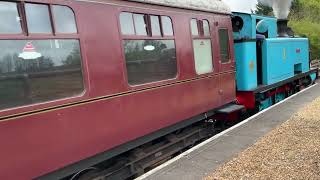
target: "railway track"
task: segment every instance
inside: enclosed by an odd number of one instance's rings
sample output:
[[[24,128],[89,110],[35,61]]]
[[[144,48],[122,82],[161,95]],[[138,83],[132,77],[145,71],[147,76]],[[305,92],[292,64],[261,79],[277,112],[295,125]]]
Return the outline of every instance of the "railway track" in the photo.
[[[112,159],[85,170],[71,177],[65,178],[72,180],[110,180],[129,179],[133,179],[143,174],[187,150],[211,137],[242,121],[230,123],[221,122],[208,118],[201,121],[157,139],[125,153],[113,158]]]

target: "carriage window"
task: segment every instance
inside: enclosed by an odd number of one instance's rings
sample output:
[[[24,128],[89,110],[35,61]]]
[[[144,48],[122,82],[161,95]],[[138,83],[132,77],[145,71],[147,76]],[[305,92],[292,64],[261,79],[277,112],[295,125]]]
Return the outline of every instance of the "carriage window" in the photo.
[[[210,28],[208,20],[204,20],[202,21],[203,27],[203,32],[204,36],[210,36]]]
[[[191,25],[191,29],[193,37],[193,47],[194,53],[195,69],[197,74],[200,75],[209,73],[213,72],[213,63],[212,46],[211,42],[210,31],[209,22],[206,20],[202,20],[192,19],[190,23]],[[201,33],[200,31],[199,33],[198,24],[202,25]]]
[[[134,19],[134,22],[136,31],[136,35],[141,35],[146,36],[147,34],[147,27],[145,15],[141,14],[135,14],[133,15]]]
[[[120,20],[121,30],[122,34],[127,35],[134,35],[135,33],[134,26],[133,22],[132,13],[128,13],[124,12],[120,14]]]
[[[124,37],[123,44],[124,49],[127,73],[128,83],[131,85],[138,85],[170,79],[174,79],[177,74],[177,68],[176,51],[174,37],[167,37],[169,36],[173,36],[173,28],[171,18],[167,16],[162,16],[143,14],[121,13],[120,18],[121,30],[123,35],[133,35],[129,40]],[[128,24],[132,22],[134,25],[128,34]],[[157,37],[156,41],[153,37]],[[162,37],[167,36],[165,39]],[[139,37],[135,35],[140,35]]]
[[[221,63],[226,63],[230,62],[230,58],[229,45],[229,40],[228,29],[219,29],[219,35],[220,49],[220,53]]]
[[[127,71],[128,81],[130,85],[135,85],[142,84],[164,80],[176,78],[177,73],[176,50],[174,40],[125,40],[124,43],[125,56]]]
[[[49,6],[47,5],[34,4],[26,3],[25,7],[27,22],[28,29],[30,33],[47,33],[45,34],[52,33],[52,31],[51,22],[49,14]]]
[[[64,6],[54,5],[52,7],[53,17],[54,15],[55,28],[56,32],[61,33],[77,33],[77,31],[75,19],[73,11],[68,7]]]
[[[196,72],[198,75],[205,74],[213,72],[212,52],[211,40],[209,39],[196,39],[194,40],[193,41],[194,54],[195,66]]]
[[[9,2],[0,2],[0,23],[1,21],[0,28],[0,33],[3,34],[17,34],[22,33],[21,20],[21,18],[18,11],[18,7],[17,3]]]
[[[198,36],[199,35],[198,24],[197,19],[192,19],[191,22],[191,27],[192,35],[194,36]]]
[[[161,16],[161,20],[162,24],[163,34],[166,36],[173,36],[173,28],[171,18],[167,16]]]
[[[9,108],[54,100],[64,98],[81,94],[84,90],[81,66],[81,57],[79,44],[79,40],[59,40],[0,40],[0,95],[1,99],[0,104],[0,109]]]
[[[124,12],[123,11],[120,15],[120,19],[121,33],[124,35],[129,35],[152,36],[173,36],[174,34],[173,30],[173,26],[171,18],[167,16],[160,16],[144,14],[136,14]]]
[[[161,36],[161,32],[160,23],[159,16],[150,16],[151,22],[152,36]]]

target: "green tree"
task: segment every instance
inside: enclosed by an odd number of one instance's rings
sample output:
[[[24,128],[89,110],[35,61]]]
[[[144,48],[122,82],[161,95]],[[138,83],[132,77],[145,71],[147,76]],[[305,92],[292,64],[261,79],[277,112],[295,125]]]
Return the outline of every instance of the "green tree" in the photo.
[[[263,4],[259,2],[256,7],[255,14],[269,16],[273,16],[273,9],[270,7]]]
[[[320,0],[294,0],[289,17],[289,26],[291,26],[297,35],[301,36],[305,36],[309,38],[311,51],[312,59],[319,59],[320,57],[320,20],[319,16],[320,12]]]
[[[308,37],[310,42],[310,47],[311,51],[312,59],[320,59],[320,17],[319,19],[320,11],[320,0],[294,0],[292,3],[291,10],[288,19],[290,20],[289,25],[293,30],[297,36]],[[273,15],[271,8],[260,3],[257,4],[257,9],[254,13],[261,15],[269,15],[267,16]]]
[[[66,66],[79,67],[81,66],[81,62],[80,49],[78,46],[75,46],[72,51],[67,57],[66,60],[62,61],[62,63]]]

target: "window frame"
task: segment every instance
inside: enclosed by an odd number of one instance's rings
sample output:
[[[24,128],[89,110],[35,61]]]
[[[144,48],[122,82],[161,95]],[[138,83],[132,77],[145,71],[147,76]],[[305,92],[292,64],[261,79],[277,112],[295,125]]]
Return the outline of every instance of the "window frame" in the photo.
[[[0,113],[3,111],[5,111],[13,109],[20,109],[26,107],[32,107],[42,105],[50,105],[53,103],[57,103],[57,104],[67,100],[71,101],[75,99],[82,98],[87,92],[87,83],[86,85],[87,80],[87,76],[85,76],[86,71],[84,68],[84,59],[83,59],[81,43],[80,39],[76,39],[72,38],[68,39],[63,38],[62,40],[61,38],[45,39],[37,38],[36,40],[35,38],[31,40],[40,41],[45,41],[60,40],[65,41],[72,40],[76,42],[77,42],[79,48],[80,54],[79,52],[80,60],[80,66],[81,76],[82,82],[81,80],[82,87],[81,91],[78,92],[73,95],[62,97],[58,97],[50,99],[37,102],[28,103],[21,105],[6,108],[0,109]],[[25,75],[23,74],[31,75],[31,79],[32,78],[32,74],[41,74],[44,72],[29,72],[27,73],[19,74],[23,76]],[[28,42],[28,39],[13,39],[18,41],[20,41],[19,40]],[[1,40],[14,40],[12,39],[0,39]],[[53,78],[58,77],[56,76],[52,76]],[[39,77],[35,77],[36,80]],[[59,70],[56,71],[59,72]],[[29,80],[33,81],[30,79],[29,79]]]
[[[213,37],[214,37],[213,31],[213,27],[210,20],[212,18],[206,17],[200,17],[194,16],[189,19],[189,25],[191,40],[192,49],[193,53],[194,71],[197,76],[203,76],[215,73],[216,69],[215,59],[215,52],[213,48],[214,46],[214,41]],[[210,40],[211,42],[211,46],[212,64],[212,72],[210,72],[202,74],[198,74],[196,68],[196,64],[194,47],[193,44],[194,40]],[[193,35],[192,33],[191,24],[191,20],[192,20],[195,19],[197,20],[198,31],[198,35]],[[201,22],[206,21],[207,21],[209,25],[209,36],[205,36],[204,34],[203,23]]]
[[[133,35],[143,37],[148,36],[149,36],[150,30],[149,17],[144,14],[140,13],[130,13],[132,14],[132,18],[134,27],[134,32],[135,34]],[[136,20],[134,16],[136,15],[142,15],[143,17],[144,22],[146,27],[145,26],[146,35],[137,35]],[[132,36],[132,35],[128,35],[128,36]]]
[[[22,4],[25,2],[11,1],[5,1],[3,2],[15,3],[17,6],[17,11],[20,17],[20,23],[21,29],[21,33],[12,34],[8,33],[10,34],[4,33],[0,33],[0,38],[8,36],[17,36],[15,37],[19,36],[24,37],[25,33],[25,28],[26,30],[25,23],[25,17],[24,6]]]
[[[162,37],[170,37],[175,36],[175,33],[173,25],[173,21],[171,17],[169,16],[163,15],[158,16],[161,18],[159,18],[160,20],[160,25],[161,33]],[[162,17],[168,17],[170,19],[172,27],[172,34],[174,35],[165,35],[163,26],[163,22]]]
[[[17,5],[17,12],[20,17],[20,21],[21,31],[20,33],[10,33],[8,34],[4,33],[0,33],[0,37],[1,35],[3,36],[7,35],[8,36],[12,36],[23,35],[24,33],[24,28],[25,30],[24,23],[24,19],[23,21],[24,14],[23,7],[20,7],[23,5],[21,5],[22,3],[14,1],[5,1],[3,2],[13,3]]]
[[[23,106],[17,106],[12,108],[6,109],[1,109],[0,112],[5,112],[16,111],[22,109],[31,110],[37,107],[48,107],[57,105],[61,105],[63,103],[73,102],[76,100],[80,100],[85,97],[88,91],[88,84],[89,80],[87,75],[88,71],[86,67],[86,62],[84,49],[82,41],[80,34],[78,23],[78,18],[76,14],[74,9],[66,3],[56,4],[49,1],[38,1],[34,2],[20,1],[15,1],[12,3],[17,3],[18,11],[21,19],[22,33],[18,34],[0,34],[0,40],[75,40],[79,41],[80,54],[81,58],[81,68],[83,89],[82,92],[75,95],[63,98],[55,99],[47,101],[31,104],[27,104]],[[45,5],[49,6],[49,17],[50,23],[52,27],[52,34],[34,33],[29,33],[27,26],[25,7],[25,3]],[[53,5],[65,6],[69,8],[73,11],[77,30],[77,33],[70,33],[64,34],[60,33],[56,33],[55,28],[54,18],[51,10]]]
[[[192,39],[211,39],[212,41],[212,30],[210,22],[207,18],[191,18],[189,22],[189,25]],[[198,31],[198,35],[194,35],[192,34],[191,25],[190,27],[191,23],[191,19],[192,20],[195,19],[197,20]],[[203,21],[207,21],[209,26],[209,35],[207,36],[204,35]]]
[[[157,15],[149,14],[148,19],[149,17],[150,26],[151,27],[147,29],[150,29],[150,33],[151,37],[157,37],[162,38],[164,36],[163,33],[162,20],[160,15]],[[152,18],[151,17],[153,16],[158,18],[159,25],[160,35],[154,35],[152,31],[153,27],[152,29],[152,20],[151,20]]]
[[[122,40],[128,39],[129,40],[138,40],[142,38],[144,39],[155,40],[166,40],[164,39],[171,40],[171,39],[175,40],[174,25],[172,18],[170,16],[161,14],[162,13],[157,14],[140,11],[125,10],[123,11],[119,11],[118,16],[117,15],[118,21],[119,33]],[[121,13],[131,13],[134,26],[134,35],[130,35],[122,34],[121,28],[120,17]],[[134,14],[138,14],[147,15],[147,20],[146,24],[147,28],[146,27],[147,32],[147,35],[137,35],[136,32],[135,22],[133,16]],[[168,36],[164,35],[163,31],[163,27],[162,23],[161,16],[166,16],[170,18],[172,23],[173,34],[172,36]],[[153,36],[152,33],[151,20],[151,16],[158,16],[159,18],[160,28],[161,36]]]
[[[34,35],[55,35],[55,29],[53,21],[53,17],[51,4],[43,3],[26,2],[22,2],[22,3],[24,14],[25,29],[27,36]],[[51,28],[52,32],[50,33],[31,33],[29,30],[27,18],[26,8],[26,4],[43,5],[47,6],[48,8],[48,12]]]
[[[189,22],[190,32],[191,30],[191,35],[192,39],[198,37],[200,37],[200,33],[198,19],[196,18],[191,18]],[[196,21],[197,29],[197,34],[199,35],[194,35],[193,33],[192,24],[194,20]]]
[[[79,30],[78,25],[77,17],[75,12],[74,9],[69,6],[65,5],[57,4],[49,4],[50,12],[51,22],[54,36],[55,35],[66,35],[79,34]],[[76,31],[76,33],[61,33],[56,31],[56,23],[53,11],[53,6],[62,6],[67,8],[72,11],[75,23]]]
[[[80,39],[79,32],[78,22],[76,14],[73,8],[69,6],[66,4],[58,4],[47,2],[28,2],[24,1],[20,2],[15,2],[15,1],[11,3],[16,3],[17,5],[18,12],[20,16],[21,20],[21,23],[22,33],[14,34],[0,34],[0,39],[15,39],[15,38],[19,39],[23,38],[28,39],[40,38],[47,39],[51,38],[52,36],[62,38],[67,38],[65,39],[72,38],[70,37]],[[28,29],[26,13],[25,6],[25,4],[32,4],[47,5],[48,7],[50,24],[52,29],[52,33],[30,33]],[[56,32],[56,28],[54,16],[52,10],[53,6],[56,6],[54,5],[60,6],[64,6],[68,8],[73,12],[74,16],[75,23],[77,31],[77,33],[60,33]],[[10,2],[12,1],[7,1]]]
[[[175,34],[174,27],[174,22],[172,17],[173,16],[168,13],[162,12],[160,11],[156,14],[149,11],[138,10],[130,8],[131,9],[125,8],[119,10],[117,15],[118,23],[118,31],[121,42],[120,45],[122,53],[123,66],[124,76],[124,82],[126,82],[127,89],[128,88],[132,90],[147,87],[154,86],[166,83],[174,82],[178,80],[180,76],[180,69],[177,51],[176,52],[176,76],[170,79],[166,79],[158,81],[149,82],[141,84],[129,84],[128,74],[128,70],[126,66],[126,62],[125,51],[123,46],[123,42],[126,40],[173,40],[174,42],[175,50],[177,50],[177,47]],[[133,35],[128,35],[122,34],[120,18],[121,13],[130,13],[132,14],[133,24],[134,22],[133,14],[142,14],[147,15],[147,35],[145,36],[137,35],[136,32],[136,28],[134,24],[134,28],[135,34]],[[165,36],[163,33],[162,20],[161,16],[166,16],[170,18],[171,20],[173,35],[171,36]],[[151,16],[158,16],[159,18],[161,36],[153,36],[152,34],[151,23]]]
[[[230,38],[229,29],[226,27],[220,27],[216,30],[219,30],[217,31],[218,37],[219,51],[219,55],[220,59],[219,60],[220,64],[224,65],[229,64],[232,62],[231,53],[230,42]],[[226,30],[228,37],[228,48],[227,46],[228,50],[228,61],[226,62],[222,62],[221,51],[220,36],[220,30]]]
[[[201,27],[203,35],[203,37],[212,38],[212,34],[211,30],[210,21],[206,19],[202,19],[201,23]],[[208,26],[209,30],[208,28],[209,32],[208,30],[209,34],[209,35],[206,36],[205,33],[204,27],[204,23],[202,23],[206,21],[208,24]]]

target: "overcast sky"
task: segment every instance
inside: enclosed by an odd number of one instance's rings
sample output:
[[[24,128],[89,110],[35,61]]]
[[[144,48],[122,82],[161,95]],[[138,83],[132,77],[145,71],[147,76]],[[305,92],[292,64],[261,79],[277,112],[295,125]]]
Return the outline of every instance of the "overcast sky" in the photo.
[[[258,0],[222,0],[230,6],[232,11],[243,12],[251,12],[251,9],[255,10],[256,5],[257,1]]]

